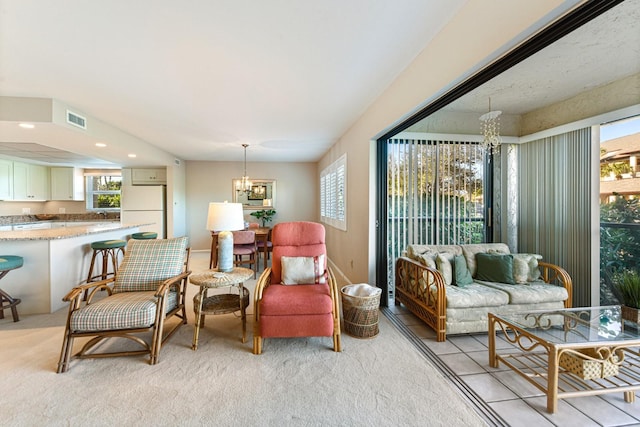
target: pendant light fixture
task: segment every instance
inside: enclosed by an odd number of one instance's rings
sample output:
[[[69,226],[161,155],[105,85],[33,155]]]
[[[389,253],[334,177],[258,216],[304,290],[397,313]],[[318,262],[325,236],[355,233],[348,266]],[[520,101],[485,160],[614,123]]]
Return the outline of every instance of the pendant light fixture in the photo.
[[[482,147],[488,152],[496,153],[501,143],[500,130],[500,122],[499,118],[502,113],[503,112],[498,110],[494,111],[491,110],[491,101],[489,97],[489,112],[481,116],[480,117],[483,140],[481,143]]]
[[[236,191],[241,192],[239,191],[243,191],[247,193],[251,192],[252,184],[247,174],[246,167],[246,150],[248,146],[248,144],[242,144],[242,145],[244,149],[244,173],[241,180],[236,182]]]

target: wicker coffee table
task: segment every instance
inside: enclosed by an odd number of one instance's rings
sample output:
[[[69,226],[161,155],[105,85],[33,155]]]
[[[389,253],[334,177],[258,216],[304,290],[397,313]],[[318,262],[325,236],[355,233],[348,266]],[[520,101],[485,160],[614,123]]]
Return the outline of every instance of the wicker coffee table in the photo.
[[[245,281],[253,276],[254,271],[247,268],[236,267],[230,272],[222,273],[216,269],[208,270],[204,272],[190,275],[189,279],[190,283],[200,287],[200,291],[194,296],[194,311],[196,316],[192,349],[197,350],[200,327],[204,326],[204,319],[205,315],[214,315],[231,313],[241,311],[242,331],[242,343],[246,342],[246,308],[249,304],[249,291],[242,285]],[[207,296],[208,290],[226,287],[233,287],[238,286],[238,294],[233,293],[219,294]]]
[[[640,390],[640,328],[638,323],[622,320],[620,306],[610,306],[538,311],[508,315],[497,315],[489,313],[489,364],[496,369],[501,361],[547,395],[547,412],[552,413],[557,412],[557,399],[617,392],[623,392],[626,403],[635,401],[634,390]],[[496,347],[496,330],[504,333],[503,338],[515,346],[510,349],[500,349],[500,355]]]

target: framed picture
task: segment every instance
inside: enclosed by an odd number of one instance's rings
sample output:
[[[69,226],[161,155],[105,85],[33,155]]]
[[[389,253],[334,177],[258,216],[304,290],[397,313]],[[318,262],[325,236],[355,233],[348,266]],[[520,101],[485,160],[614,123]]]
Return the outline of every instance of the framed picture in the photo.
[[[248,195],[248,200],[261,200],[265,199],[266,195],[266,186],[262,185],[253,185],[250,192]]]

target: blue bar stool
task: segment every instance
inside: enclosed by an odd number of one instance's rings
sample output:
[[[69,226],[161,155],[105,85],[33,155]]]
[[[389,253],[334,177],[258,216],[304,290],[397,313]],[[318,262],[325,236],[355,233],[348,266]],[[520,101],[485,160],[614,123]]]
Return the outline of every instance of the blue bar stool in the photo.
[[[141,240],[152,239],[156,239],[157,237],[157,233],[155,232],[136,232],[138,233],[133,233],[131,236],[132,239]]]
[[[22,301],[17,298],[13,298],[0,288],[0,319],[4,319],[4,309],[11,309],[14,323],[15,322],[19,321],[19,318],[16,306]],[[0,255],[0,280],[11,270],[22,267],[23,263],[23,258],[19,256],[9,255]]]
[[[92,242],[90,247],[93,249],[93,253],[86,282],[88,283],[96,280],[94,279],[102,280],[106,279],[109,275],[115,275],[118,264],[118,254],[122,254],[124,256],[126,241],[117,239],[113,240],[108,240]],[[93,273],[94,268],[98,254],[102,256],[101,270],[95,276]],[[111,261],[113,272],[108,271],[109,261]]]

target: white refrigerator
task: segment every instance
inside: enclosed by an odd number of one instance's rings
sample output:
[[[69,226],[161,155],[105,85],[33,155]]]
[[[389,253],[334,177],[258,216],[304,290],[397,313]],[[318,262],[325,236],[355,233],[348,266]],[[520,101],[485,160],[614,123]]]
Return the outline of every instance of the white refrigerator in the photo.
[[[125,186],[123,185],[121,189],[121,223],[126,224],[139,223],[137,224],[148,223],[151,225],[139,227],[141,231],[149,231],[156,232],[159,238],[166,238],[166,187],[162,185],[145,186]]]

